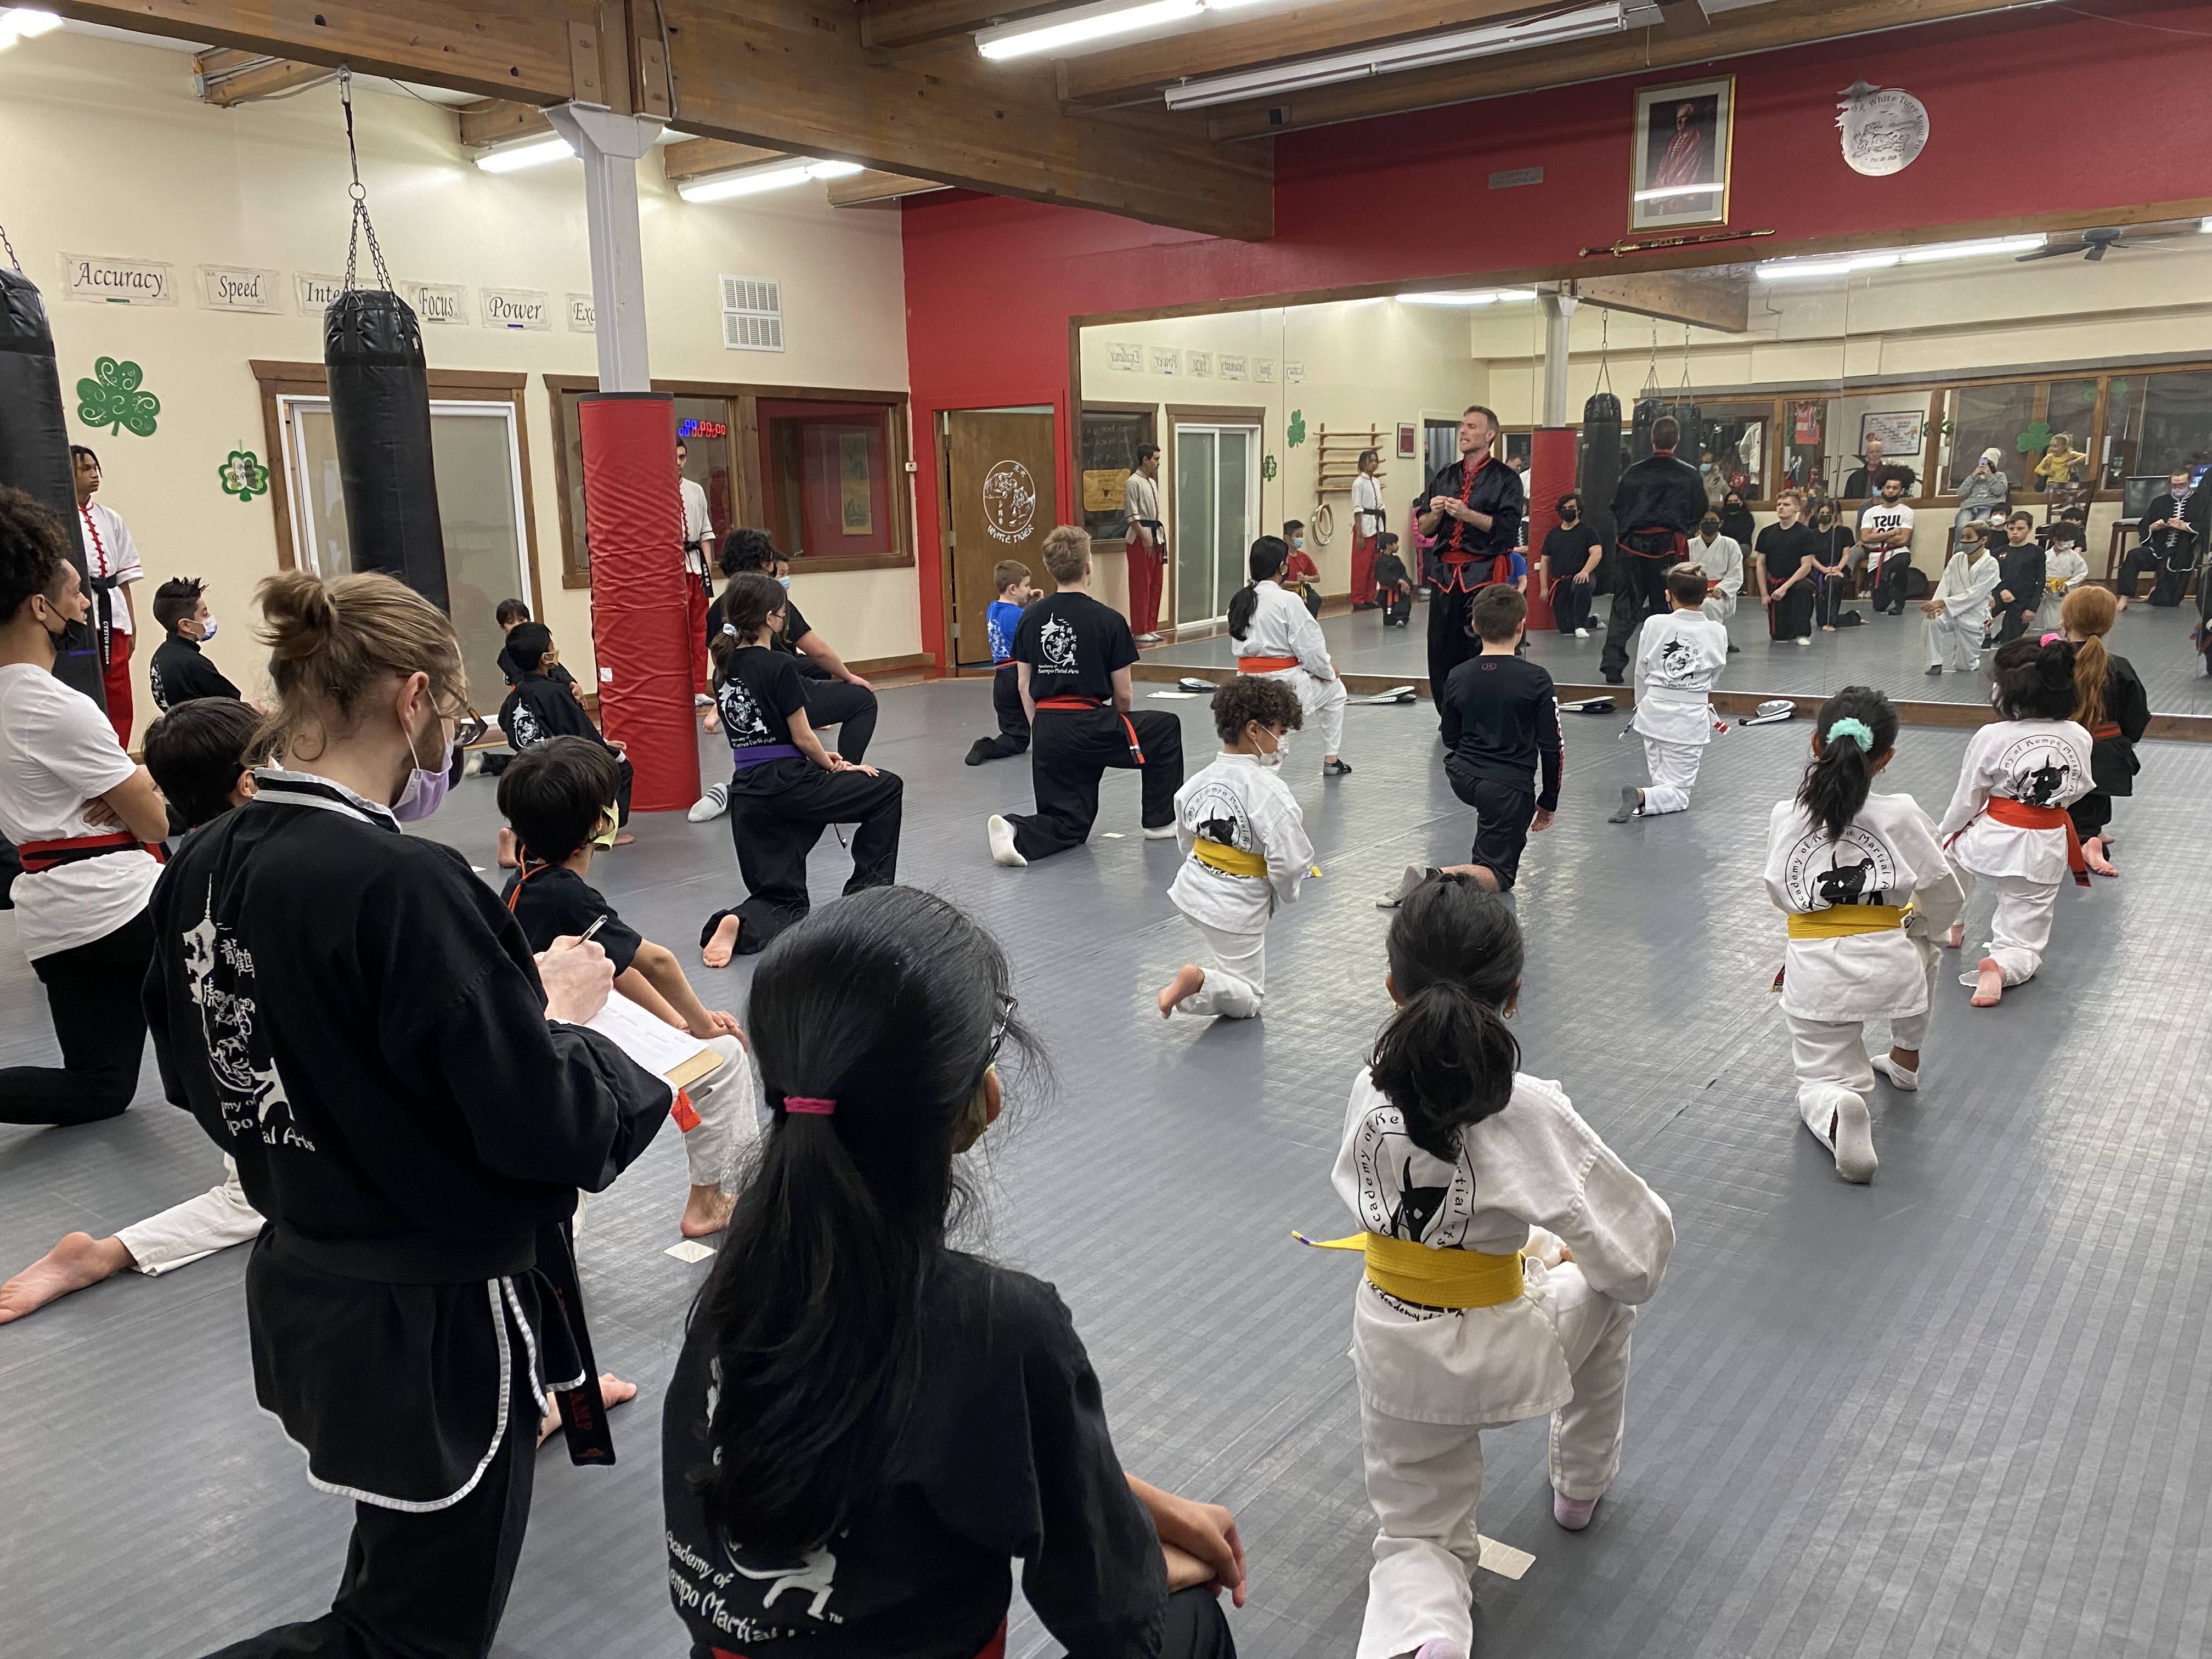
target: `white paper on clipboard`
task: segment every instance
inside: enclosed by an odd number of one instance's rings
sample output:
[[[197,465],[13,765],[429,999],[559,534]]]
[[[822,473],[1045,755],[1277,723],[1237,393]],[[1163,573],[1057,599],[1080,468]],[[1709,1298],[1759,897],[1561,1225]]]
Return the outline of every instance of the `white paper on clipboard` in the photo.
[[[643,1069],[663,1077],[680,1089],[713,1070],[720,1063],[718,1055],[689,1032],[665,1024],[618,993],[611,994],[600,1012],[587,1023],[588,1027],[610,1039]]]

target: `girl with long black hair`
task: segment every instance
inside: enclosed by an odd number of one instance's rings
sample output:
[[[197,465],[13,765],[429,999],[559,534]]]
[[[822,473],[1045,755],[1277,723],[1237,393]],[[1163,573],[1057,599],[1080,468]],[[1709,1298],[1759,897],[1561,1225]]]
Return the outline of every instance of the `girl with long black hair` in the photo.
[[[946,1237],[971,1200],[958,1159],[1000,1116],[1001,1051],[1032,1054],[999,945],[945,900],[893,886],[853,896],[792,929],[769,948],[754,977],[748,1023],[774,1118],[714,1269],[695,1308],[665,1409],[663,1471],[672,1598],[692,1633],[694,1659],[738,1650],[753,1659],[965,1659],[1003,1654],[1011,1559],[1021,1557],[1026,1601],[1073,1658],[1231,1659],[1235,1649],[1212,1590],[1243,1599],[1243,1553],[1228,1510],[1172,1497],[1124,1475],[1115,1456],[1097,1381],[1066,1310],[1050,1285],[951,1247]]]
[[[1331,664],[1322,628],[1308,609],[1279,584],[1289,556],[1289,546],[1279,538],[1262,537],[1253,542],[1249,556],[1249,583],[1232,594],[1228,605],[1228,626],[1241,673],[1276,678],[1289,686],[1297,698],[1305,720],[1317,728],[1323,748],[1322,775],[1337,776],[1352,770],[1339,756],[1347,691]]]
[[[1779,989],[1792,1042],[1800,1115],[1848,1182],[1869,1182],[1877,1167],[1867,1100],[1877,1070],[1899,1090],[1915,1091],[1939,957],[1938,940],[1958,916],[1965,898],[1928,815],[1909,794],[1873,794],[1872,783],[1893,757],[1899,722],[1889,699],[1878,690],[1853,685],[1826,700],[1814,725],[1811,757],[1796,795],[1776,805],[1771,817],[1765,879],[1771,898],[1787,916],[1789,938]],[[1869,1060],[1863,1036],[1866,1021],[1889,1020],[1893,1043],[1887,1054]]]
[[[1571,1531],[1585,1528],[1619,1468],[1633,1310],[1657,1291],[1674,1237],[1669,1209],[1590,1129],[1557,1085],[1520,1072],[1521,1051],[1506,1023],[1520,993],[1523,944],[1510,903],[1457,875],[1426,880],[1401,902],[1389,936],[1387,988],[1398,1008],[1352,1088],[1333,1182],[1364,1231],[1332,1246],[1364,1250],[1367,1278],[1355,1294],[1352,1351],[1361,1401],[1368,1495],[1379,1522],[1358,1659],[1467,1659],[1472,1640],[1469,1581],[1477,1559],[1483,1431],[1550,1413],[1554,1519]]]

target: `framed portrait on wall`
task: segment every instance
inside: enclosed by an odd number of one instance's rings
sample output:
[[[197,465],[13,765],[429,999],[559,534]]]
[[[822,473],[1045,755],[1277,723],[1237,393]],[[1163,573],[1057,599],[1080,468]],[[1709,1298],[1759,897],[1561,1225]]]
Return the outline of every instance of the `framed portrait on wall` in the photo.
[[[1728,217],[1733,136],[1734,76],[1638,90],[1636,94],[1630,230],[1642,232],[1726,224]]]
[[[1417,453],[1417,430],[1413,423],[1399,423],[1396,427],[1396,456],[1401,459],[1413,459]]]

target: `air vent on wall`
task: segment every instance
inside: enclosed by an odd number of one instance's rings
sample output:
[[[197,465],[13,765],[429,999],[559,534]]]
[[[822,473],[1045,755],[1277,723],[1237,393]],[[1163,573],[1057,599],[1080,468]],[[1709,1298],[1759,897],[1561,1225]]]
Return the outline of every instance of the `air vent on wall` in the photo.
[[[785,349],[779,281],[725,276],[721,277],[724,342],[726,349],[781,352]]]

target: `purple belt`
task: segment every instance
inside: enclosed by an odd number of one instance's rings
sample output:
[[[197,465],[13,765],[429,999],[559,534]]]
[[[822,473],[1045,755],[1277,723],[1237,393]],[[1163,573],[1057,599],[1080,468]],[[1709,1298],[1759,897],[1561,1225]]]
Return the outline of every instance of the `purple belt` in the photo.
[[[740,772],[750,767],[776,760],[803,757],[800,750],[791,743],[732,746],[733,772]]]

